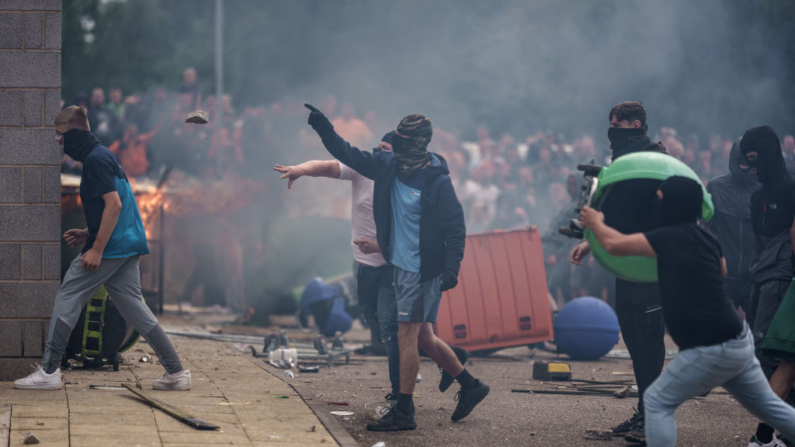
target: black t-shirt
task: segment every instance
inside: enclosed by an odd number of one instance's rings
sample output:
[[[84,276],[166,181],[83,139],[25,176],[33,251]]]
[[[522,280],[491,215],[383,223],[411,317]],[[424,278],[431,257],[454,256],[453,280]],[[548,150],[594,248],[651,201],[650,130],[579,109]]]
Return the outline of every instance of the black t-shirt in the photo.
[[[644,233],[649,243],[657,254],[658,276],[663,314],[670,334],[681,350],[701,346],[715,345],[734,338],[741,333],[743,326],[742,320],[725,293],[721,267],[722,250],[717,236],[708,230],[708,223],[700,222],[663,227]]]
[[[795,217],[795,183],[788,182],[772,188],[761,188],[753,193],[751,200],[751,213],[754,232],[757,236],[774,237],[791,228]]]
[[[105,205],[103,195],[117,190],[116,178],[127,179],[115,155],[102,145],[94,147],[83,162],[83,170],[80,188],[80,196],[83,206],[87,225],[90,235],[82,251],[84,253],[91,249],[96,239]]]

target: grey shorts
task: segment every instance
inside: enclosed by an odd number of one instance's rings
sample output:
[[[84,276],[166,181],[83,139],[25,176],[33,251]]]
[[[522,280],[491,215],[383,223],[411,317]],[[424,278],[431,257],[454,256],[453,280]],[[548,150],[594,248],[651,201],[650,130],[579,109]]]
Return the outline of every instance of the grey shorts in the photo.
[[[404,270],[398,267],[394,267],[394,277],[398,318],[399,322],[428,322],[435,323],[436,321],[441,298],[441,292],[438,276],[424,282],[420,282],[421,274]]]

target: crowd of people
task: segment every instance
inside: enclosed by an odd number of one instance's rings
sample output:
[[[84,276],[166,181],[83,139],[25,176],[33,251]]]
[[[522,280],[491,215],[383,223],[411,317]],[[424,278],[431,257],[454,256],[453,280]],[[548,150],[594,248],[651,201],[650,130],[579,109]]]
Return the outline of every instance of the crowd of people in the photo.
[[[225,94],[221,99],[221,126],[216,126],[217,98],[200,91],[195,68],[184,69],[182,84],[176,93],[160,87],[144,94],[134,93],[125,97],[121,89],[109,87],[107,98],[102,87],[94,88],[90,95],[78,94],[73,104],[88,108],[92,132],[117,156],[128,178],[148,177],[156,179],[168,166],[200,180],[240,175],[271,187],[267,207],[273,214],[286,210],[288,215],[317,214],[346,218],[349,198],[344,187],[311,187],[285,201],[283,192],[266,172],[273,160],[293,164],[312,157],[322,149],[302,125],[303,108],[298,100],[287,98],[262,107],[235,108],[233,98]],[[611,153],[607,137],[594,135],[566,135],[540,130],[527,136],[494,135],[485,127],[479,127],[473,138],[460,137],[456,130],[437,129],[428,149],[446,158],[454,187],[464,207],[468,233],[536,226],[542,231],[547,276],[551,292],[561,303],[580,296],[597,296],[612,303],[614,292],[610,276],[592,260],[582,269],[572,269],[564,260],[574,243],[558,236],[557,229],[572,219],[581,177],[575,166],[594,160],[596,164],[609,165]],[[662,143],[669,154],[691,167],[707,185],[712,178],[728,173],[732,144],[737,135],[682,135],[669,126],[648,130],[651,138]],[[382,130],[392,128],[392,123],[382,122],[372,109],[360,114],[349,102],[339,106],[336,97],[326,96],[321,105],[339,134],[358,148],[376,147]],[[795,169],[795,136],[784,135],[782,147],[789,169]],[[186,115],[197,108],[209,113],[211,125],[201,126],[184,122]],[[64,156],[63,172],[79,173],[79,164]]]

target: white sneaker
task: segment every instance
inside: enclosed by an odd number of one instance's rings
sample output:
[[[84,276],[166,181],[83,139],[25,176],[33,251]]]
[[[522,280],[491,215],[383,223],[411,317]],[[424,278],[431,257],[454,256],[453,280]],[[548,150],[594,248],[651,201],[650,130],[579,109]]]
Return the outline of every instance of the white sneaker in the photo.
[[[24,378],[16,380],[14,383],[14,388],[18,389],[35,390],[56,390],[62,388],[61,375],[60,369],[57,369],[53,374],[47,374],[40,366],[36,371]]]
[[[772,442],[764,444],[757,440],[756,436],[754,435],[749,442],[748,447],[786,447],[785,443],[777,438],[775,434],[773,434]]]
[[[163,377],[154,381],[153,385],[153,389],[158,390],[172,390],[183,391],[191,389],[191,375],[189,370],[184,369],[184,370],[176,374],[172,375],[165,373]]]

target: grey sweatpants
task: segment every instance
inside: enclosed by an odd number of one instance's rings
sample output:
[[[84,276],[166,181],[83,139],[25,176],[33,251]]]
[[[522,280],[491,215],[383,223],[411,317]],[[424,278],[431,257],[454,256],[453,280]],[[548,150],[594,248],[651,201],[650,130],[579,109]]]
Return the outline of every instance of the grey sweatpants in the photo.
[[[126,321],[134,327],[150,344],[160,359],[161,363],[169,374],[174,374],[184,370],[174,348],[157,320],[143,300],[141,291],[139,265],[140,256],[117,259],[102,259],[98,269],[94,271],[85,270],[81,265],[82,255],[78,255],[71,264],[56,295],[42,367],[48,373],[54,372],[59,366],[72,331],[77,323],[82,310],[92,295],[104,284],[112,301]]]

